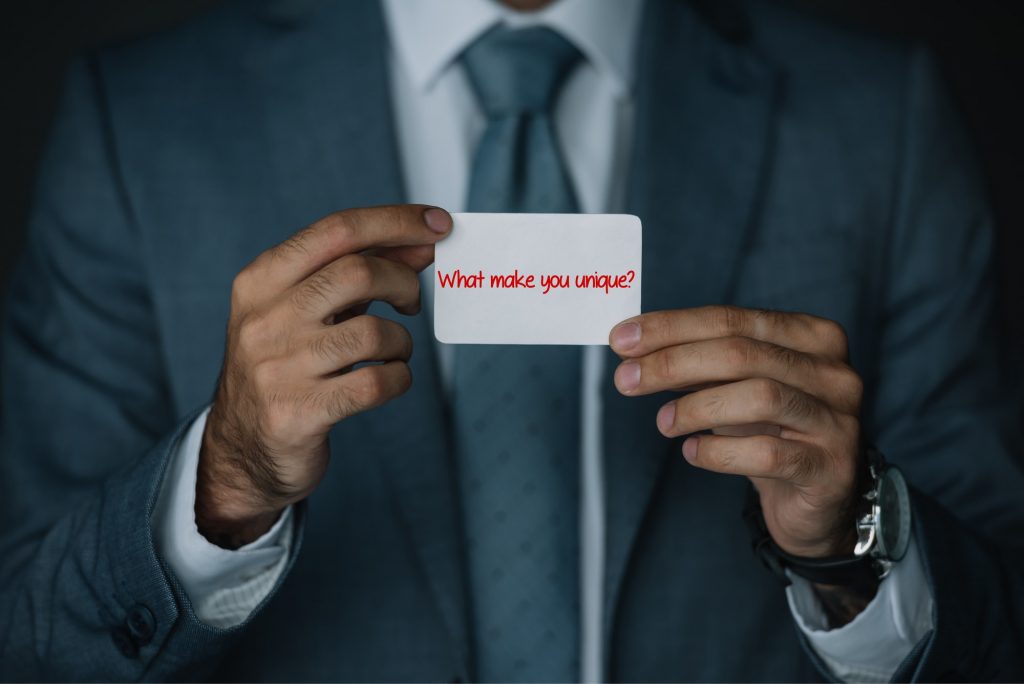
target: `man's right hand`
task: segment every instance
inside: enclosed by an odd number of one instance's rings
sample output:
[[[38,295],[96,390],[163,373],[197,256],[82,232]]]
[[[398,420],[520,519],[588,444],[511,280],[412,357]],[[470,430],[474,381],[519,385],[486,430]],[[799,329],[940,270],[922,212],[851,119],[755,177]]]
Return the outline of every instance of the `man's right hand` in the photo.
[[[433,246],[452,229],[448,212],[420,204],[348,210],[331,214],[258,257],[234,278],[225,358],[215,398],[206,425],[199,462],[195,512],[199,531],[213,543],[233,549],[257,539],[271,527],[283,508],[308,496],[322,480],[329,458],[327,436],[332,426],[348,417],[380,405],[406,392],[412,381],[407,363],[412,351],[412,338],[403,325],[365,313],[372,300],[386,301],[401,313],[412,314],[420,310],[418,272],[433,261]],[[353,370],[353,364],[379,362]]]

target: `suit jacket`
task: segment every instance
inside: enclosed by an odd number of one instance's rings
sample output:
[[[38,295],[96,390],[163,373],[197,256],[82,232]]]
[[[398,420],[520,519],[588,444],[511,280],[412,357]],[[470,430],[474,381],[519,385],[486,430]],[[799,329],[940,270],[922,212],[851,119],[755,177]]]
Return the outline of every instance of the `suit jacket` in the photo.
[[[243,626],[222,631],[198,622],[187,598],[154,549],[150,518],[170,452],[197,409],[210,401],[220,367],[232,276],[258,253],[329,211],[404,200],[387,88],[386,34],[376,2],[253,1],[229,3],[198,21],[144,41],[99,50],[74,63],[41,170],[25,256],[12,285],[3,339],[0,481],[0,673],[15,679],[465,680],[473,677],[460,515],[428,324],[422,316],[402,319],[416,338],[412,390],[384,407],[346,420],[331,433],[332,463],[324,482],[299,513],[300,536],[284,581]],[[810,312],[840,321],[850,335],[853,363],[866,380],[864,429],[914,485],[915,527],[935,604],[935,627],[899,668],[897,679],[1024,679],[1021,645],[1024,622],[1024,479],[993,348],[989,218],[965,144],[928,58],[920,50],[825,26],[769,4],[750,2],[725,15],[716,3],[651,0],[643,23],[628,209],[644,219],[644,311],[723,302]],[[652,419],[665,396],[625,399],[607,380],[604,385],[608,523],[604,635],[610,680],[808,680],[828,676],[793,624],[781,585],[754,559],[740,515],[747,482],[687,467],[677,443],[660,437]]]

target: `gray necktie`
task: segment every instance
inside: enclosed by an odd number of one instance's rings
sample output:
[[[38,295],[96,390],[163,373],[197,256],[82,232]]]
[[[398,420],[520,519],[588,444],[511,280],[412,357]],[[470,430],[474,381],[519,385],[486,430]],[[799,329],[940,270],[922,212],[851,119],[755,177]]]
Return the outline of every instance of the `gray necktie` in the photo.
[[[579,677],[578,532],[580,352],[571,346],[461,346],[456,353],[453,414],[465,522],[467,557],[472,592],[477,676],[482,681],[574,681]],[[468,47],[461,60],[488,122],[475,156],[467,205],[470,211],[575,212],[578,206],[558,146],[550,114],[561,84],[580,58],[578,51],[554,31],[543,28],[512,30],[499,26]]]

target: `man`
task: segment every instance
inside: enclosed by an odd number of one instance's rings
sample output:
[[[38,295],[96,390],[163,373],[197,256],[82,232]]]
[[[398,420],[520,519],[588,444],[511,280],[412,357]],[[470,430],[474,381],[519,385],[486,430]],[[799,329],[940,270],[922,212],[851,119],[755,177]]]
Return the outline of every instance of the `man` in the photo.
[[[1023,481],[992,348],[988,216],[966,150],[928,60],[920,52],[823,27],[772,5],[607,0],[318,3],[231,3],[200,21],[141,43],[103,50],[74,65],[41,175],[26,258],[14,283],[4,344],[1,672],[17,679],[656,680],[1021,678]],[[644,220],[645,313],[610,330],[611,349],[447,348],[434,344],[416,278],[453,225],[440,207],[524,211],[634,211]],[[846,587],[792,577],[787,589],[755,559],[740,513],[754,483],[754,506],[774,546],[799,560],[852,556],[868,441],[903,469],[912,487],[913,526],[908,552],[883,576]]]

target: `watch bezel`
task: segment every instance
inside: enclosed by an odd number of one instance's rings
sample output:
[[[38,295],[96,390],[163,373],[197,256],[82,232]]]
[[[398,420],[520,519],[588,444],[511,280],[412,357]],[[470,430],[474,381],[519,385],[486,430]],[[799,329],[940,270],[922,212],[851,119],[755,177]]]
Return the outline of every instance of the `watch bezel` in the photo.
[[[874,503],[877,507],[877,532],[872,556],[894,562],[902,560],[909,546],[911,533],[910,529],[911,517],[909,494],[905,479],[900,469],[888,464],[878,475],[878,490],[877,499]],[[891,531],[895,531],[895,540],[890,549]],[[898,517],[892,521],[893,512]]]

